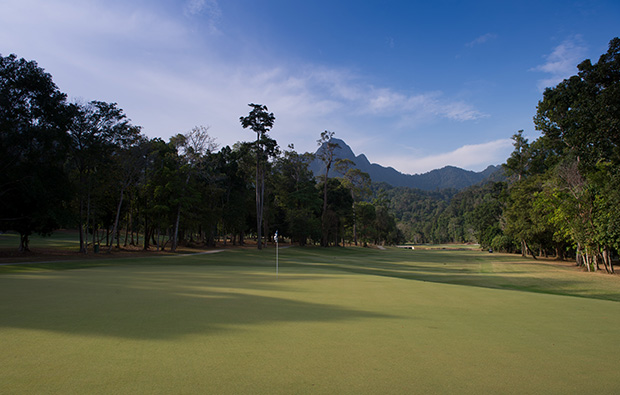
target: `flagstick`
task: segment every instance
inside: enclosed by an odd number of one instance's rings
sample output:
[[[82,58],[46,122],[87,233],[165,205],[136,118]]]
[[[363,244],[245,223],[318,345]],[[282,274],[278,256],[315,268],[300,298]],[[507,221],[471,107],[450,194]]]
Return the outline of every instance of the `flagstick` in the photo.
[[[278,268],[279,270],[278,261],[278,253],[279,245],[277,240],[276,243],[276,276],[278,276]]]
[[[276,250],[276,276],[278,276],[279,266],[278,261],[279,257],[278,255],[279,243],[278,238],[278,234],[277,230],[275,234]]]

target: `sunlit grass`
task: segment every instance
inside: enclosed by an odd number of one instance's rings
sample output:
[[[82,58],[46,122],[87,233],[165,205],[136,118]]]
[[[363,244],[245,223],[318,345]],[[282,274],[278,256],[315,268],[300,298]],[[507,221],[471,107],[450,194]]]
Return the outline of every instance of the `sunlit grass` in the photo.
[[[160,256],[102,261],[99,267],[85,268],[86,261],[34,265],[37,271],[23,272],[29,265],[12,266],[13,273],[0,274],[0,364],[3,368],[0,393],[464,393],[614,393],[620,389],[616,364],[620,347],[614,340],[620,320],[620,303],[599,298],[619,300],[620,287],[616,277],[581,273],[568,266],[533,264],[518,257],[472,251],[333,248],[280,248],[278,277],[275,272],[275,250],[271,246],[265,250],[234,250],[208,255]]]

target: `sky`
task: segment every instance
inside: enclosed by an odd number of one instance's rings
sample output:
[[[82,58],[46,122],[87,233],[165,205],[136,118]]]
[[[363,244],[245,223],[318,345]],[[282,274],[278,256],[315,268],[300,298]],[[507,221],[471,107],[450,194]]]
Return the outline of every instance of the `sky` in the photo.
[[[115,102],[145,135],[167,140],[173,135],[189,132],[194,126],[205,126],[220,147],[256,138],[254,132],[242,128],[238,118],[249,114],[249,103],[265,104],[277,119],[270,134],[283,149],[293,143],[297,152],[315,152],[321,132],[329,130],[371,161],[412,175],[451,165],[476,171],[505,162],[512,150],[511,136],[521,129],[531,141],[539,136],[532,121],[545,87],[551,87],[577,72],[576,65],[587,58],[596,62],[612,38],[620,36],[620,3],[616,1],[528,1],[480,1],[302,0],[0,0],[0,53],[36,61],[72,101],[84,102],[94,100]]]

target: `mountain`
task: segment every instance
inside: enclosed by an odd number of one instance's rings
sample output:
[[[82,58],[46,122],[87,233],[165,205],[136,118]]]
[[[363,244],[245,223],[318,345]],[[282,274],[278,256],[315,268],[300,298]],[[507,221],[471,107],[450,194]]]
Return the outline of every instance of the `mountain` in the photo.
[[[431,191],[450,188],[462,189],[481,182],[491,177],[497,177],[497,173],[501,172],[501,166],[490,166],[481,172],[474,172],[452,166],[448,166],[422,174],[411,175],[402,173],[391,167],[386,167],[370,162],[364,154],[355,155],[350,147],[341,139],[332,138],[331,142],[338,144],[335,155],[338,159],[349,159],[355,163],[355,167],[369,174],[373,182],[384,182],[396,187],[408,187]],[[325,148],[325,144],[316,151],[317,158],[309,165],[315,176],[323,175],[325,171],[325,166],[318,156]],[[331,168],[329,176],[342,176]]]

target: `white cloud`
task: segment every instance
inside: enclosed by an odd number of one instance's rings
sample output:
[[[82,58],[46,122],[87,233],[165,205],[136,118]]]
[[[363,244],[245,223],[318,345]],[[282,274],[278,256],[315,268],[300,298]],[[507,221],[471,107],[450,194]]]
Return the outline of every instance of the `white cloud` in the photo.
[[[498,140],[479,144],[465,145],[450,152],[427,156],[421,156],[414,153],[410,155],[394,155],[393,153],[383,157],[371,158],[370,159],[385,166],[390,166],[401,172],[409,174],[420,174],[449,165],[471,170],[478,171],[484,170],[490,164],[499,164],[504,162],[512,150],[512,140],[508,139]]]
[[[576,35],[564,41],[559,45],[554,48],[550,55],[545,56],[546,62],[531,69],[530,71],[537,71],[550,74],[548,78],[539,80],[538,84],[538,88],[543,90],[547,87],[551,87],[556,85],[560,82],[569,77],[577,73],[577,66],[584,58],[587,52],[587,48],[580,35]]]
[[[179,7],[177,16],[155,6],[140,6],[133,2],[60,0],[51,3],[34,0],[7,0],[7,13],[0,13],[0,42],[8,44],[6,49],[28,59],[34,59],[51,74],[59,87],[71,97],[116,102],[147,135],[166,139],[174,134],[187,131],[197,125],[211,126],[210,131],[221,146],[252,138],[240,125],[238,118],[249,111],[247,104],[251,102],[267,104],[277,117],[272,134],[283,147],[293,142],[300,151],[314,151],[319,133],[326,129],[335,131],[340,138],[360,141],[380,130],[410,130],[421,124],[439,119],[460,122],[476,120],[485,116],[468,103],[450,99],[440,92],[410,92],[374,86],[359,75],[348,70],[308,64],[294,64],[275,58],[260,62],[261,56],[246,56],[262,48],[237,48],[246,58],[252,58],[254,62],[239,62],[231,58],[229,47],[219,52],[219,45],[231,45],[221,33],[206,37],[196,34],[195,23],[205,23],[209,33],[220,33],[211,29],[211,24],[223,16],[216,0],[189,0]],[[387,138],[384,144],[392,144]]]
[[[432,118],[443,118],[456,121],[472,121],[488,116],[476,110],[473,106],[461,101],[454,101],[447,99],[443,99],[441,92],[432,92],[408,95],[394,91],[388,88],[369,88],[367,96],[361,99],[364,101],[363,109],[377,115],[396,116],[400,118],[402,124],[407,124],[418,120]]]
[[[477,38],[470,42],[465,44],[468,47],[473,47],[477,45],[483,44],[490,40],[497,38],[497,35],[492,33],[487,33]]]
[[[185,3],[184,10],[185,14],[188,15],[196,15],[202,12],[206,4],[206,0],[189,0]]]
[[[211,33],[220,33],[218,26],[217,26],[222,16],[222,12],[217,0],[187,0],[183,8],[183,11],[186,17],[206,16],[206,20]]]

